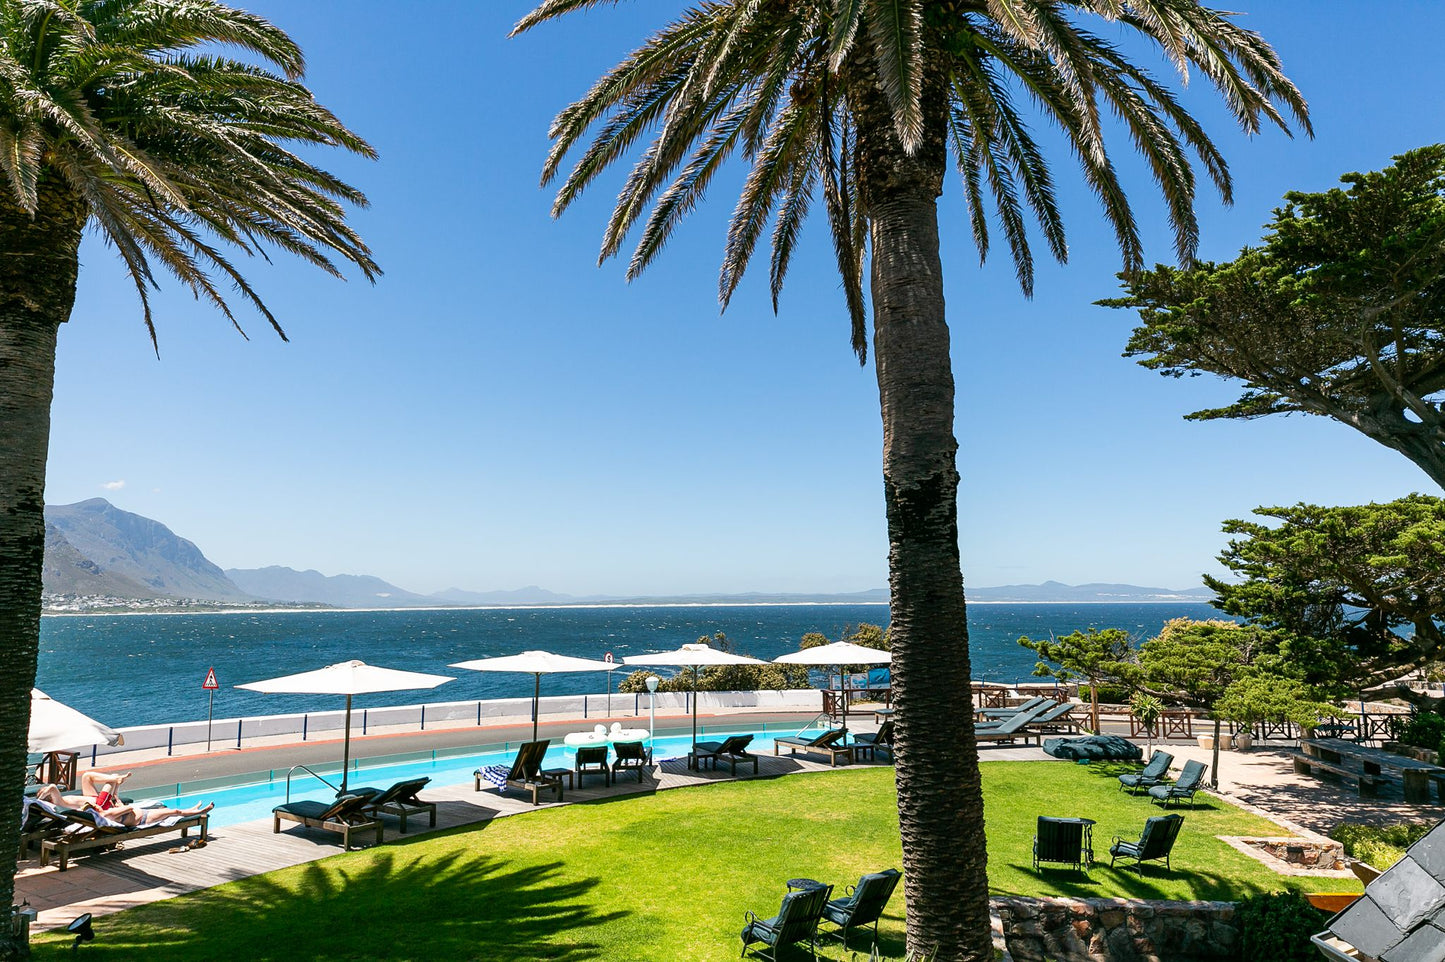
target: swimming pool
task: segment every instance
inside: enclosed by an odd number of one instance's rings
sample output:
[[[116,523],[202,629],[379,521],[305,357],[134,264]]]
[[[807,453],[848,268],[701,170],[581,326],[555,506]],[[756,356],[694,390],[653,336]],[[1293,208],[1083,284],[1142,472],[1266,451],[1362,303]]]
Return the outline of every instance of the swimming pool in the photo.
[[[238,783],[236,777],[208,782],[191,782],[134,793],[137,804],[148,805],[156,803],[181,808],[215,802],[209,824],[215,828],[271,818],[272,808],[287,801],[287,770],[257,773]],[[431,788],[473,783],[473,771],[488,765],[511,765],[517,751],[514,746],[495,750],[458,749],[376,759],[353,759],[347,786],[384,788],[399,780],[429,776]],[[334,790],[322,781],[298,769],[290,781],[290,799],[332,800],[335,796]],[[685,756],[691,745],[691,735],[657,737],[652,744],[655,760]],[[573,768],[575,748],[553,743],[543,760],[546,767]],[[765,752],[773,750],[772,734],[755,733],[750,751]],[[340,765],[310,766],[331,782],[340,784]],[[719,740],[733,734],[748,734],[747,730],[709,731],[700,740]]]

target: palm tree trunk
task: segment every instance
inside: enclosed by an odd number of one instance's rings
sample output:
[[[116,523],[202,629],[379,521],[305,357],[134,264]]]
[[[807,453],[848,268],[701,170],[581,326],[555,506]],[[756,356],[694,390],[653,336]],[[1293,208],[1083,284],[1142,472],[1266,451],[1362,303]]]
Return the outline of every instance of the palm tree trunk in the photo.
[[[23,958],[26,950],[13,940],[9,911],[13,898],[31,694],[36,672],[40,621],[44,532],[44,492],[57,331],[73,306],[78,263],[78,249],[86,213],[82,202],[54,180],[42,183],[39,210],[32,216],[0,198],[0,606],[0,960]]]
[[[940,962],[981,962],[992,958],[982,794],[973,720],[966,613],[958,544],[956,442],[953,434],[954,392],[939,251],[937,203],[946,166],[943,88],[936,73],[930,72],[924,90],[925,138],[911,155],[901,146],[869,65],[863,63],[849,101],[858,119],[858,158],[862,197],[871,227],[874,348],[883,424],[883,469],[890,547],[892,669],[898,802],[906,884],[908,952]]]

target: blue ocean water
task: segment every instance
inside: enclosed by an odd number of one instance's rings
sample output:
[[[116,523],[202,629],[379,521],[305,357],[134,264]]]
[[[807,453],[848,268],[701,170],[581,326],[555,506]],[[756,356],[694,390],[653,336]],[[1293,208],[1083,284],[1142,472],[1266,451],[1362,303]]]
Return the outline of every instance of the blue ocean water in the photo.
[[[38,688],[114,727],[205,719],[208,702],[201,683],[212,666],[221,685],[215,703],[216,718],[336,709],[336,697],[265,694],[235,690],[234,685],[312,669],[354,658],[382,666],[455,675],[457,680],[431,691],[387,693],[356,698],[356,707],[530,696],[530,676],[447,670],[448,663],[538,649],[595,659],[610,651],[617,658],[670,648],[722,631],[737,650],[767,660],[795,649],[802,634],[817,630],[835,639],[845,626],[863,622],[887,625],[888,608],[881,605],[832,605],[540,608],[463,610],[333,611],[45,617],[42,621]],[[1218,613],[1205,604],[976,604],[969,607],[970,644],[975,678],[1010,682],[1030,676],[1034,657],[1014,642],[1019,635],[1046,636],[1088,627],[1122,627],[1143,638],[1155,634],[1167,619],[1183,616],[1205,618]],[[602,691],[605,681],[600,674],[553,674],[543,684],[548,695]]]

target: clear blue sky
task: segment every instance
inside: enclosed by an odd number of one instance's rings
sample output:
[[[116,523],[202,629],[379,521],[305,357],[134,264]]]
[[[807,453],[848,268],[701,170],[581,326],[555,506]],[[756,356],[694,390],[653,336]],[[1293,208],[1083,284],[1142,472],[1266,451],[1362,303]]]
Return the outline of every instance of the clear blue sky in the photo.
[[[47,500],[59,504],[97,496],[170,525],[224,567],[275,565],[377,575],[412,590],[512,588],[533,583],[570,594],[865,589],[887,583],[875,372],[855,363],[822,220],[810,224],[775,318],[767,296],[765,255],[721,318],[714,293],[723,232],[742,172],[724,177],[646,277],[629,285],[618,262],[595,267],[601,228],[621,170],[556,222],[537,183],[550,118],[680,4],[638,0],[506,40],[528,2],[250,1],[302,43],[316,95],[381,151],[378,164],[335,155],[328,164],[368,192],[373,205],[355,218],[386,272],[380,283],[339,282],[284,259],[248,271],[293,339],[285,345],[253,318],[248,341],[171,283],[156,303],[162,357],[152,355],[134,295],[112,251],[87,239],[76,311],[61,333]],[[1196,586],[1223,544],[1219,523],[1263,503],[1366,503],[1431,489],[1427,478],[1401,457],[1330,421],[1297,417],[1248,423],[1188,424],[1182,414],[1234,398],[1236,390],[1213,379],[1167,380],[1119,357],[1134,316],[1090,306],[1115,292],[1118,253],[1066,153],[1051,136],[1069,232],[1071,264],[1040,269],[1035,299],[1023,299],[1002,256],[979,268],[955,184],[942,201],[946,282],[958,391],[961,545],[967,583],[1119,581],[1170,587]],[[1381,168],[1394,153],[1445,138],[1444,6],[1428,0],[1372,5],[1256,0],[1228,5],[1274,43],[1312,106],[1316,139],[1238,135],[1202,81],[1185,95],[1225,150],[1238,184],[1233,208],[1203,194],[1201,256],[1223,260],[1253,240],[1286,189],[1328,189],[1343,171]],[[1122,139],[1116,142],[1154,261],[1172,258],[1162,207]]]

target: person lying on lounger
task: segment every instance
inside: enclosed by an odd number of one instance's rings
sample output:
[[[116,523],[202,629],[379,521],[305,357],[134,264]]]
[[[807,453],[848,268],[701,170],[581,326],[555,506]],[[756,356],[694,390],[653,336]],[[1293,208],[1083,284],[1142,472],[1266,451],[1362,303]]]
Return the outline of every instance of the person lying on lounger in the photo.
[[[108,808],[101,808],[93,798],[85,798],[84,805],[96,811],[106,819],[129,828],[139,827],[156,823],[175,816],[186,817],[207,813],[214,807],[214,803],[182,809],[164,807],[141,809],[129,804],[113,804]],[[55,785],[43,785],[35,794],[35,798],[59,807],[74,807],[74,797],[67,799]]]

